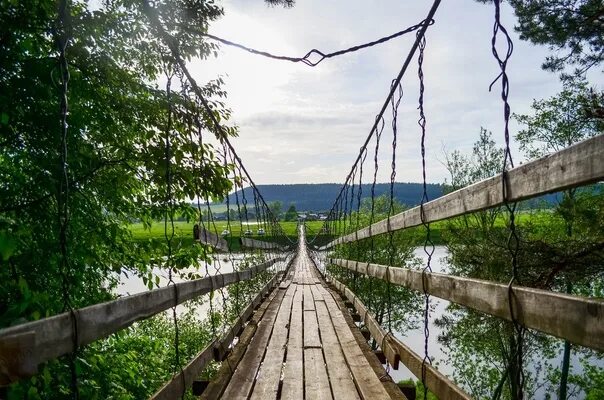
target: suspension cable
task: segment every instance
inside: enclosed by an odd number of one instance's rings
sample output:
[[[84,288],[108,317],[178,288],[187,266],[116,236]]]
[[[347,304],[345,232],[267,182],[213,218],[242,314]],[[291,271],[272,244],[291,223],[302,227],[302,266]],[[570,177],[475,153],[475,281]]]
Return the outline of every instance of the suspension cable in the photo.
[[[495,14],[493,29],[493,34],[491,42],[493,55],[499,66],[501,71],[488,88],[491,90],[496,82],[501,79],[501,96],[504,112],[504,132],[505,148],[502,169],[502,196],[509,215],[509,235],[507,241],[507,247],[511,257],[511,278],[508,284],[508,301],[514,332],[510,339],[510,356],[508,369],[510,377],[511,393],[513,399],[523,400],[524,379],[523,362],[523,343],[524,329],[518,321],[514,311],[513,302],[513,287],[514,283],[520,284],[518,273],[519,238],[516,227],[515,218],[516,203],[510,204],[508,200],[509,193],[507,169],[514,167],[510,146],[509,125],[511,110],[508,100],[509,92],[509,81],[506,68],[513,51],[513,43],[506,29],[501,22],[501,0],[494,0]],[[503,36],[506,46],[504,56],[500,56],[496,46],[500,31]],[[509,367],[514,364],[514,368]]]
[[[345,182],[346,183],[350,180],[354,167],[359,163],[364,150],[369,144],[377,128],[379,122],[390,104],[391,100],[395,93],[419,45],[419,42],[424,35],[427,29],[430,24],[423,24],[417,32],[416,38],[396,78],[394,79],[389,92],[368,135],[357,156],[350,171],[346,177]],[[434,0],[426,18],[424,21],[433,21],[433,18],[442,0]],[[344,187],[343,185],[339,193],[343,192]]]
[[[272,59],[296,63],[300,62],[312,67],[318,65],[321,61],[357,51],[377,45],[381,44],[404,35],[408,33],[416,31],[420,29],[424,26],[429,26],[435,22],[431,19],[427,19],[405,29],[379,39],[345,49],[328,53],[325,53],[315,48],[309,51],[302,57],[295,57],[278,55],[265,51],[259,50],[197,30],[193,30],[187,27],[186,30],[229,46],[241,49],[255,55],[263,56]]]

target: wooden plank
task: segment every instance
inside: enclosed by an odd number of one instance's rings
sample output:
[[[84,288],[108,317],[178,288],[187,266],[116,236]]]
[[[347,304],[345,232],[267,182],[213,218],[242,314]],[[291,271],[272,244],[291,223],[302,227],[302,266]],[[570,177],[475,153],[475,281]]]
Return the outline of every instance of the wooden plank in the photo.
[[[364,310],[367,320],[371,325],[367,325],[375,338],[384,345],[383,349],[386,348],[398,355],[403,363],[417,378],[421,379],[422,373],[422,365],[423,357],[420,356],[392,335],[388,334],[383,328],[376,323],[375,319],[371,313],[367,312],[366,308],[350,289],[338,281],[333,279],[334,286],[350,301],[354,303],[358,310]],[[440,399],[465,400],[469,400],[472,398],[454,383],[429,364],[426,364],[426,386]]]
[[[283,257],[279,257],[257,265],[244,271],[233,272],[181,283],[121,298],[107,302],[64,313],[58,315],[0,330],[0,350],[4,348],[3,342],[14,336],[35,334],[35,348],[20,348],[16,354],[11,354],[11,358],[18,359],[20,353],[31,355],[27,362],[42,363],[73,351],[74,341],[72,337],[73,328],[77,325],[77,346],[83,346],[127,327],[136,321],[144,319],[184,302],[209,292],[213,289],[221,288],[236,282],[247,280],[266,270]],[[28,370],[23,368],[18,368],[14,371],[3,372],[12,379],[23,378],[15,374],[20,370]],[[0,359],[9,358],[7,354],[0,353]]]
[[[305,377],[304,381],[305,389],[305,400],[329,400],[333,399],[330,388],[330,386],[325,363],[322,351],[320,348],[304,348],[304,369]]]
[[[149,398],[152,400],[170,400],[184,396],[185,391],[192,386],[193,382],[201,373],[206,366],[213,360],[214,356],[213,352],[216,341],[213,341],[200,352],[196,356],[196,357],[183,368],[183,371],[178,373],[168,382],[153,395]]]
[[[271,337],[263,360],[258,373],[256,384],[253,389],[251,399],[276,399],[278,391],[289,331],[289,324],[293,298],[296,291],[296,286],[290,286],[283,299],[276,319],[274,325]]]
[[[323,350],[326,362],[333,394],[334,400],[351,400],[360,399],[350,371],[347,365],[328,311],[324,301],[316,303],[317,317],[323,346]]]
[[[293,300],[287,349],[286,363],[284,368],[281,400],[303,400],[304,389],[303,385],[304,381],[303,370],[304,372],[303,357],[303,323],[302,319],[303,309],[303,290],[302,286],[298,286]]]
[[[251,319],[241,334],[237,343],[229,354],[225,362],[223,362],[217,374],[212,380],[202,394],[200,398],[204,400],[213,400],[218,399],[229,383],[235,369],[246,352],[248,345],[252,340],[260,322],[266,311],[280,290],[273,290],[269,296],[254,313]]]
[[[524,200],[546,194],[601,181],[604,177],[604,135],[599,135],[555,153],[517,167],[508,171],[508,201],[512,202]],[[424,204],[425,221],[433,222],[495,207],[502,205],[504,201],[502,190],[502,175],[500,174],[456,191]],[[356,241],[388,232],[416,226],[422,224],[421,207],[415,207],[387,219],[376,222],[370,226],[339,238],[322,247],[321,251],[339,244]]]
[[[376,341],[384,353],[390,365],[396,370],[399,368],[399,355],[396,351],[386,339],[388,333],[384,331],[357,296],[352,291],[335,279],[332,278],[332,284],[352,303],[364,324],[367,326],[371,335]]]
[[[304,348],[312,348],[310,347],[321,348],[321,340],[319,335],[319,331],[317,317],[315,310],[309,311],[304,311]]]
[[[392,400],[407,400],[396,383],[393,380],[391,376],[386,373],[382,364],[375,355],[361,331],[357,326],[338,292],[327,287],[325,287],[325,291],[333,298],[341,312],[358,345],[371,367],[374,373],[379,379]]]
[[[277,273],[267,283],[245,307],[243,311],[240,314],[238,318],[228,331],[218,342],[215,348],[215,358],[218,360],[222,360],[232,342],[250,317],[257,306],[262,303],[262,300],[265,295],[270,292],[279,280],[281,274]]]
[[[325,301],[326,306],[328,310],[342,350],[353,377],[357,385],[358,392],[363,400],[386,399],[391,399],[378,378],[374,373],[366,373],[372,371],[371,367],[357,343],[355,338],[347,324],[341,311],[333,298],[325,289],[321,287]]]
[[[315,284],[310,286],[314,302],[320,301],[324,301],[323,295],[318,286],[320,286],[320,284]],[[316,305],[315,303],[315,307],[316,309]]]
[[[512,306],[517,320],[526,327],[568,340],[574,343],[597,350],[604,350],[604,300],[571,295],[525,287],[512,287]],[[436,273],[425,273],[425,284],[427,293],[496,317],[511,320],[509,305],[509,293],[507,285],[481,280]],[[386,274],[389,270],[391,283],[408,287],[422,292],[422,271],[400,268],[390,268],[386,266],[339,259],[329,259],[330,263],[367,275],[388,281]]]
[[[224,399],[247,399],[252,389],[258,369],[265,353],[267,344],[271,334],[274,322],[286,291],[280,290],[269,306],[260,322],[255,334],[252,340],[248,346],[245,355],[235,371],[223,395]]]
[[[275,274],[271,280],[259,291],[253,300],[248,303],[244,310],[233,324],[229,330],[223,337],[212,342],[208,345],[200,352],[179,372],[168,382],[153,395],[150,399],[157,400],[167,400],[177,398],[183,396],[185,390],[191,387],[194,381],[206,367],[212,359],[217,358],[221,360],[235,337],[249,317],[257,304],[261,302],[263,296],[273,288],[278,280],[278,274]]]
[[[314,301],[311,289],[309,285],[305,283],[303,288],[304,292],[304,311],[313,311],[315,310]]]

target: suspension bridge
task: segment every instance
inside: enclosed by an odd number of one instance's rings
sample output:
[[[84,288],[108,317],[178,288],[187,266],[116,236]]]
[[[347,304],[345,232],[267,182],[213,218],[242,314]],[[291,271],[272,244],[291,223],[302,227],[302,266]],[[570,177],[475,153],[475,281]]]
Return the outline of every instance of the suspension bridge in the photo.
[[[71,367],[71,397],[78,398],[79,377],[75,365],[78,352],[89,344],[104,339],[154,315],[171,311],[175,330],[174,347],[175,359],[173,375],[150,398],[171,399],[194,395],[206,399],[414,399],[415,389],[401,390],[388,373],[402,364],[440,399],[471,399],[464,389],[433,366],[428,345],[431,295],[512,324],[510,362],[500,382],[511,381],[510,398],[523,399],[524,336],[529,329],[599,351],[604,351],[604,300],[523,286],[518,273],[519,241],[515,225],[516,202],[597,183],[604,179],[604,135],[595,136],[553,154],[515,167],[511,156],[508,127],[509,117],[507,63],[511,55],[511,42],[499,19],[499,1],[495,1],[493,53],[500,68],[501,94],[504,111],[505,158],[500,174],[435,199],[427,199],[426,180],[423,54],[426,47],[425,31],[432,26],[440,2],[435,0],[424,21],[390,37],[327,55],[314,49],[304,57],[276,56],[211,36],[209,37],[261,56],[314,66],[323,60],[356,51],[414,31],[417,36],[357,156],[321,230],[312,234],[300,223],[296,242],[285,234],[229,140],[227,134],[188,69],[176,40],[164,26],[157,11],[146,1],[141,2],[145,13],[168,47],[181,85],[193,92],[196,107],[186,110],[190,129],[198,136],[198,147],[190,146],[195,171],[202,171],[207,161],[195,149],[202,148],[202,120],[205,116],[218,142],[226,180],[232,181],[233,196],[227,196],[227,232],[238,226],[243,234],[237,245],[254,261],[236,265],[232,238],[220,235],[201,176],[193,189],[200,218],[192,233],[196,244],[228,258],[234,266],[231,272],[222,272],[219,259],[211,272],[206,262],[206,276],[175,283],[173,190],[176,167],[171,130],[177,107],[170,96],[172,74],[167,83],[168,120],[165,137],[165,234],[168,252],[159,262],[169,271],[167,286],[81,308],[72,307],[66,278],[63,313],[0,329],[0,384],[5,386],[37,375],[40,365],[66,356]],[[495,208],[505,209],[508,216],[509,284],[432,272],[430,264],[434,249],[429,224]],[[419,206],[395,214],[393,192],[396,175],[397,115],[403,92],[400,81],[418,52],[419,116],[424,195]],[[59,43],[62,151],[59,211],[62,268],[67,275],[70,267],[67,237],[70,189],[67,146],[69,65],[65,50],[69,41],[64,25],[66,9],[61,9],[59,27],[63,34]],[[212,337],[192,359],[181,360],[177,306],[204,296],[209,299],[210,310],[235,314],[217,327],[212,316]],[[393,304],[390,297],[392,287],[404,287],[424,296],[424,354],[418,354],[394,333],[390,323]],[[385,128],[384,115],[389,108],[392,114],[392,143],[390,203],[387,218],[378,218],[374,208],[380,146]],[[427,262],[420,270],[396,264],[395,233],[416,227],[424,227]],[[386,295],[374,300],[386,302],[387,319],[375,315],[375,304],[365,304],[355,287],[358,280],[382,283],[387,289]],[[359,220],[364,169],[374,141],[370,221],[366,224]],[[386,264],[377,263],[377,238],[386,238]],[[263,231],[262,236],[242,237],[251,220]],[[501,34],[510,47],[502,58],[497,51],[495,41]],[[247,284],[256,289],[250,296],[240,295]],[[246,198],[245,186],[252,188],[253,199]],[[204,374],[213,365],[217,369],[209,377]],[[229,217],[231,208],[236,209],[236,218]],[[337,278],[348,277],[349,286]],[[319,54],[319,61],[309,58]]]

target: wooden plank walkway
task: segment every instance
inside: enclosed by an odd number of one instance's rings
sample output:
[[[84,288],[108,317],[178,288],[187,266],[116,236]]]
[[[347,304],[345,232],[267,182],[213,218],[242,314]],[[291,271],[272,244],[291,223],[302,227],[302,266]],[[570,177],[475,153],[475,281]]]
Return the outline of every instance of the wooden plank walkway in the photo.
[[[257,330],[222,395],[221,399],[289,399],[293,400],[312,399],[358,400],[365,399],[404,399],[402,393],[386,389],[375,370],[375,361],[371,364],[358,342],[343,312],[333,294],[325,286],[324,282],[307,253],[304,235],[301,228],[298,252],[288,276],[281,284],[258,324]]]

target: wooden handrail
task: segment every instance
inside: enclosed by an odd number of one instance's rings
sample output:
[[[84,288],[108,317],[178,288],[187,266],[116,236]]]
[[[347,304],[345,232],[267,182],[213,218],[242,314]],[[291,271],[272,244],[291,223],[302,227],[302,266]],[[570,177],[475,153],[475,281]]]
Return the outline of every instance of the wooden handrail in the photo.
[[[511,300],[516,320],[527,328],[533,329],[597,350],[604,350],[604,300],[590,298],[525,287],[514,286],[511,290]],[[509,302],[510,293],[507,285],[484,280],[459,277],[451,275],[435,273],[425,273],[421,271],[341,259],[327,259],[329,263],[394,284],[403,286],[422,292],[424,282],[427,293],[481,312],[511,321]]]
[[[268,242],[255,239],[248,238],[242,237],[240,240],[241,246],[248,248],[260,249],[265,250],[273,250],[286,251],[287,248],[276,243]]]
[[[394,336],[383,329],[378,323],[362,302],[348,287],[332,277],[329,277],[330,282],[351,302],[374,338],[384,353],[390,364],[393,368],[397,369],[399,359],[419,379],[422,375],[422,365],[423,357],[420,356]],[[426,365],[426,387],[436,395],[440,399],[463,400],[469,400],[472,398],[454,383],[428,363]]]
[[[549,193],[597,182],[604,179],[604,135],[599,135],[550,155],[522,165],[507,172],[508,186],[507,200],[511,202],[523,200]],[[502,176],[500,174],[456,191],[424,204],[424,222],[433,222],[467,214],[503,205]],[[319,249],[326,250],[336,245],[368,238],[381,234],[422,225],[421,207],[418,206],[377,222],[369,226],[336,239]]]
[[[210,231],[204,227],[198,232],[198,237],[194,238],[199,241],[201,244],[210,246],[217,250],[228,252],[229,250],[229,246],[227,241],[216,233]]]
[[[243,271],[228,273],[180,283],[98,304],[35,321],[0,330],[0,370],[3,374],[2,380],[14,381],[32,374],[31,364],[37,365],[46,361],[57,358],[74,350],[74,344],[77,339],[77,346],[82,346],[107,336],[129,326],[136,321],[144,319],[191,299],[237,282],[248,280],[271,267],[276,262],[284,260],[284,257],[277,257]],[[77,328],[77,338],[73,336]],[[11,354],[5,354],[9,348]],[[10,347],[4,344],[10,342]]]
[[[194,357],[182,370],[176,374],[149,399],[154,400],[169,400],[182,397],[186,390],[192,386],[194,381],[201,373],[211,360],[217,359],[217,361],[222,360],[228,348],[238,333],[243,327],[245,322],[250,318],[254,309],[262,300],[265,295],[279,282],[278,273],[275,274],[257,294],[254,299],[250,301],[230,328],[221,338],[216,338]]]

